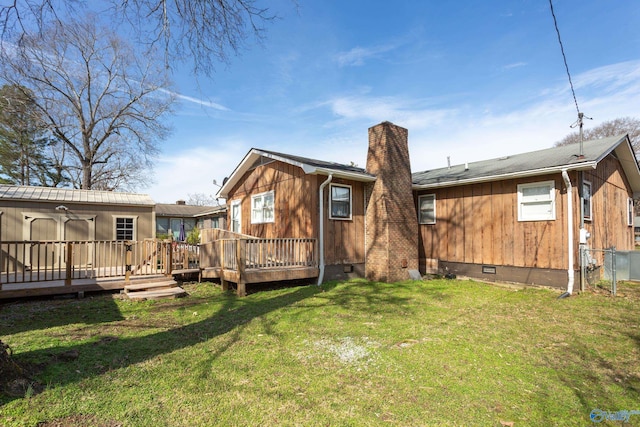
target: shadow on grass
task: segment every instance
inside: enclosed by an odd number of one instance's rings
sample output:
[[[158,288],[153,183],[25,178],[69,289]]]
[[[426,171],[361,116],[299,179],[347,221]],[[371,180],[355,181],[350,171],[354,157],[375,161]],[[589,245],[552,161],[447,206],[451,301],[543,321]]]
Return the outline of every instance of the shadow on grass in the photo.
[[[269,299],[239,299],[231,293],[224,296],[222,307],[214,315],[195,323],[140,337],[122,338],[111,336],[104,336],[97,341],[62,347],[51,347],[17,354],[13,356],[17,363],[26,365],[41,364],[77,363],[68,359],[70,355],[76,355],[77,362],[81,364],[82,369],[72,369],[64,366],[58,367],[60,374],[52,381],[57,387],[99,375],[109,370],[122,368],[145,361],[164,354],[206,341],[210,339],[237,329],[254,319],[313,296],[323,290],[317,286],[305,286]],[[215,358],[240,338],[240,333],[233,334],[225,347],[217,352]],[[17,397],[0,396],[0,406]],[[178,310],[180,306],[173,306],[174,310]]]
[[[98,295],[95,299],[91,297],[84,299],[39,299],[0,303],[0,337],[6,335],[77,323],[88,324],[105,323],[119,321],[124,319],[116,302],[111,298],[104,295]],[[88,312],[84,309],[87,303],[91,303],[92,311]]]

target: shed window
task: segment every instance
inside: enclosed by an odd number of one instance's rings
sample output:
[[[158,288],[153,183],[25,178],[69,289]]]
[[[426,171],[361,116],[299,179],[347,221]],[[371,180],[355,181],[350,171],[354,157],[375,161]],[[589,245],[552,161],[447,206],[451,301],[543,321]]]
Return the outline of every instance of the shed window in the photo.
[[[628,226],[633,226],[634,214],[634,203],[632,198],[628,198],[627,201],[627,222]]]
[[[251,221],[252,224],[263,223],[270,223],[274,222],[274,192],[272,191],[252,196],[251,201],[252,206]]]
[[[351,186],[332,184],[330,187],[330,219],[337,219],[342,220],[347,219],[351,219],[352,215],[352,207]]]
[[[115,217],[115,240],[135,240],[135,223],[136,217]]]
[[[592,187],[591,182],[587,181],[584,181],[582,187],[582,192],[583,214],[583,219],[588,221],[592,221],[592,203],[591,205]]]
[[[540,182],[518,185],[518,221],[532,221],[555,220],[555,181]]]
[[[436,224],[436,209],[435,194],[428,194],[419,196],[419,224]]]

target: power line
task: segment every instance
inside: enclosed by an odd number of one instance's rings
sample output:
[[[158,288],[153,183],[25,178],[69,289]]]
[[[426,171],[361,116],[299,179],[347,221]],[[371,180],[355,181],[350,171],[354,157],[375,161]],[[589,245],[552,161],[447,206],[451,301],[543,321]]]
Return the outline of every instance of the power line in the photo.
[[[572,128],[579,127],[579,138],[580,142],[579,153],[579,158],[583,158],[583,122],[584,118],[591,119],[591,118],[584,116],[584,114],[580,112],[572,80],[567,61],[556,18],[552,2],[552,0],[549,0],[549,3],[554,24],[558,39],[565,67],[570,85],[571,91],[578,116],[578,120],[570,126]]]
[[[580,117],[580,111],[574,89],[569,69],[560,34],[552,2],[552,0],[549,0],[550,7],[552,16],[554,21],[554,24],[558,39],[565,67],[568,77],[573,98],[576,108],[578,114]]]

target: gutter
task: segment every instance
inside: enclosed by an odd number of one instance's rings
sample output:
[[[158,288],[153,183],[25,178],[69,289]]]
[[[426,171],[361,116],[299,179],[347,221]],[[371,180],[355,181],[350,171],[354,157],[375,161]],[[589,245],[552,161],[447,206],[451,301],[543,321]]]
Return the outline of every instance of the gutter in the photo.
[[[565,298],[571,295],[573,291],[574,279],[575,274],[574,269],[573,236],[573,222],[572,185],[566,169],[562,169],[562,177],[567,188],[567,232],[568,262],[568,278],[567,291],[557,298]]]
[[[325,265],[324,248],[324,188],[333,180],[333,175],[329,174],[328,178],[320,185],[319,190],[319,257],[319,274],[318,279],[317,286],[321,286],[324,276]]]
[[[498,175],[493,175],[482,177],[462,179],[458,180],[437,182],[426,184],[412,184],[412,190],[424,190],[449,187],[461,185],[480,183],[517,178],[521,178],[541,175],[552,174],[568,170],[576,171],[596,169],[598,163],[594,161],[592,162],[585,162],[571,166],[553,167],[537,169],[524,172],[516,172]]]

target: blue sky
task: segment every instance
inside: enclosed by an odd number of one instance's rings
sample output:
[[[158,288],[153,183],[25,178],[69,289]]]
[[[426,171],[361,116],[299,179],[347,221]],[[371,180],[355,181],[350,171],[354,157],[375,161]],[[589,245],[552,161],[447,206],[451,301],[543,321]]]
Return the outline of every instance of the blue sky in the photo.
[[[572,131],[569,126],[577,120],[577,114],[547,0],[401,1],[349,0],[273,0],[267,6],[281,18],[270,24],[263,44],[250,43],[226,64],[220,64],[212,78],[195,77],[178,69],[174,79],[181,100],[172,121],[174,132],[161,146],[162,154],[155,167],[155,184],[141,190],[159,203],[171,203],[195,193],[214,195],[218,190],[211,182],[228,176],[252,147],[344,163],[354,162],[364,168],[367,148],[367,128],[385,120],[407,128],[413,172],[446,166],[449,155],[452,165],[549,147]],[[594,120],[585,122],[587,128],[618,117],[640,117],[640,2],[636,0],[554,0],[554,7],[580,110]]]

